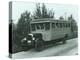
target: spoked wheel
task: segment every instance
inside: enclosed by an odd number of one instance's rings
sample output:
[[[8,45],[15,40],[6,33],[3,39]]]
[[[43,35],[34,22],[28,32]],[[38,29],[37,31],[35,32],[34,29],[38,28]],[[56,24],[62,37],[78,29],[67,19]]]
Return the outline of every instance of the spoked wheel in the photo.
[[[62,43],[65,44],[67,41],[66,40],[68,36],[67,33],[63,39]]]
[[[61,43],[65,44],[66,42],[66,40],[65,40]]]
[[[35,44],[35,50],[40,51],[44,49],[44,41],[42,40],[37,40],[37,42]]]

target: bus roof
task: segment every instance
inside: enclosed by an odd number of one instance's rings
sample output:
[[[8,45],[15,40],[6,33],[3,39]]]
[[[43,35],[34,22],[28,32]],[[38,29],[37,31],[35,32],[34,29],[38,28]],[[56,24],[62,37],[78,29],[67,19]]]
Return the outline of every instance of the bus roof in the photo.
[[[41,19],[34,19],[30,22],[33,23],[38,23],[49,22],[71,22],[68,20],[63,20],[50,18],[45,18]]]

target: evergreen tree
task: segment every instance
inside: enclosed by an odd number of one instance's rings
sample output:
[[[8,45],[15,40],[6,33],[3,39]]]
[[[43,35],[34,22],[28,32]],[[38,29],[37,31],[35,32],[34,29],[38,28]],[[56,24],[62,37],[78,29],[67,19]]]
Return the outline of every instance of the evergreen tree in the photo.
[[[27,36],[28,33],[30,33],[30,12],[26,11],[27,12],[22,13],[17,25],[17,32],[19,40],[20,40]]]
[[[33,15],[35,19],[44,18],[54,18],[54,14],[53,10],[49,10],[47,9],[45,4],[43,3],[41,8],[40,3],[38,3],[37,5],[36,3],[36,8],[34,14]]]
[[[71,22],[71,30],[72,32],[77,31],[78,27],[76,22],[72,15],[72,13],[69,18],[68,16],[68,20],[72,21]]]

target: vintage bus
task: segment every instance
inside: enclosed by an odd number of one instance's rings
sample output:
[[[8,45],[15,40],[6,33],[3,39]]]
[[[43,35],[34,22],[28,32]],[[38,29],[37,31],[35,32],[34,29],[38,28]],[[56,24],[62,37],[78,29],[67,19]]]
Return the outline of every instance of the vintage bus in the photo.
[[[28,34],[27,40],[27,44],[30,46],[31,44],[34,48],[35,47],[36,50],[42,50],[43,49],[45,44],[50,42],[54,44],[55,43],[61,41],[64,43],[66,43],[66,38],[71,35],[71,21],[66,20],[62,20],[47,18],[43,18],[45,19],[35,19],[30,22],[30,28],[31,32],[32,33]]]

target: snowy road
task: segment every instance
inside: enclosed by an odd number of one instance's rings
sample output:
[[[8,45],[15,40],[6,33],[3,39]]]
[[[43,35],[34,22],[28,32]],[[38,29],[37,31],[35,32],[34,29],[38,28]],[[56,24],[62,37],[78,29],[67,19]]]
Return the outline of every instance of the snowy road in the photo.
[[[49,45],[49,46],[45,48],[45,50],[38,52],[33,49],[31,49],[28,51],[16,53],[12,55],[14,59],[19,59],[26,58],[39,57],[43,57],[56,56],[63,56],[76,55],[78,52],[78,39],[76,38],[74,39],[67,40],[67,43],[65,44],[59,43],[54,46],[53,45]]]

